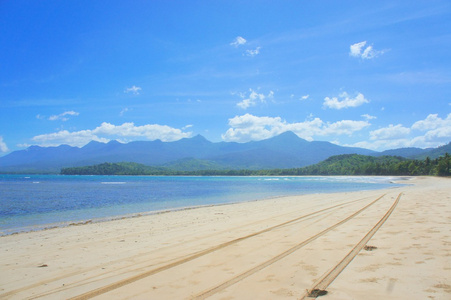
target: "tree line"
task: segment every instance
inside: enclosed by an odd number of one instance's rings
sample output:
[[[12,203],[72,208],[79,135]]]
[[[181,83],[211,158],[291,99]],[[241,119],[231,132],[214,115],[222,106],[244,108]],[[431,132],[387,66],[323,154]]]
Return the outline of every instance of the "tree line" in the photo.
[[[131,162],[111,163],[105,163],[89,166],[65,168],[61,169],[61,174],[66,175],[167,175],[178,176],[183,175],[206,176],[268,176],[303,175],[389,175],[416,176],[421,175],[450,176],[451,157],[447,152],[445,155],[434,159],[427,158],[423,160],[415,160],[392,156],[386,156],[376,157],[354,154],[350,154],[333,156],[317,164],[300,168],[259,170],[211,170],[177,171],[162,167],[154,167]]]

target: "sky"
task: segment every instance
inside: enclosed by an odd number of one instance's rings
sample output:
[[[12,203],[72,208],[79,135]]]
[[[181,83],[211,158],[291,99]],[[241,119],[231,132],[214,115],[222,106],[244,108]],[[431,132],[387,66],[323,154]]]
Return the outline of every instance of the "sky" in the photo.
[[[46,147],[64,144],[80,147],[92,141],[106,142],[114,140],[124,143],[139,140],[160,140],[169,142],[201,135],[213,142],[245,142],[266,139],[290,130],[307,141],[327,141],[343,146],[361,147],[379,151],[404,147],[436,147],[451,142],[451,2],[447,0],[385,1],[236,1],[232,0],[198,1],[115,1],[49,1],[0,0],[0,156],[35,145]]]

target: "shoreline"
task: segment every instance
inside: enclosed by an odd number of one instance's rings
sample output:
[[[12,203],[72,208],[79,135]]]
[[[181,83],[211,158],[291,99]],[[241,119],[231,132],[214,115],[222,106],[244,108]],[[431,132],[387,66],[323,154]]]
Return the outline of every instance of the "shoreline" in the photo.
[[[256,200],[251,200],[239,202],[222,203],[191,206],[182,207],[162,210],[151,211],[134,213],[122,215],[118,215],[107,217],[73,221],[50,223],[39,225],[34,225],[26,227],[18,228],[23,230],[17,232],[9,233],[0,233],[0,238],[7,236],[25,234],[32,232],[48,231],[49,230],[61,228],[65,228],[73,226],[81,226],[91,224],[97,224],[101,223],[114,222],[120,220],[124,220],[137,218],[170,213],[175,212],[192,210],[202,208],[229,205],[234,205],[234,204],[250,202],[268,200],[266,199],[258,199]],[[278,197],[271,197],[267,199],[275,199],[283,197],[290,197],[288,196],[282,196]],[[24,228],[29,228],[28,230]]]
[[[300,299],[310,289],[358,243],[388,211],[399,196],[399,202],[385,222],[368,242],[372,251],[362,249],[326,289],[325,299],[381,299],[447,299],[451,294],[451,237],[449,233],[451,218],[451,190],[449,178],[415,177],[406,185],[380,190],[300,195],[188,209],[125,219],[9,235],[0,237],[0,272],[2,279],[0,298],[19,299],[40,297],[47,299],[79,297],[106,299],[144,298],[201,299],[205,295],[212,299],[228,298],[244,299],[251,294],[258,299]]]
[[[208,204],[177,207],[159,210],[155,210],[129,213],[121,215],[116,215],[103,217],[83,219],[49,223],[32,225],[23,227],[8,228],[0,231],[0,237],[21,234],[31,232],[36,232],[74,226],[80,226],[92,223],[101,223],[125,219],[129,219],[158,214],[169,213],[181,210],[188,210],[214,206],[229,205],[240,203],[266,200],[284,197],[301,196],[305,195],[324,194],[320,192],[310,193],[295,195],[290,195],[270,196],[263,198],[233,202]],[[321,175],[303,176],[282,176],[243,176],[241,177],[267,178],[265,177],[276,178],[292,177],[319,178],[327,177],[331,178],[386,178],[388,184],[404,185],[409,184],[405,182],[416,177],[408,176],[370,176],[360,175],[352,176],[342,175],[325,176]],[[104,175],[108,177],[115,176],[135,176],[133,175]],[[116,184],[116,182],[99,182],[102,184]],[[235,176],[206,176],[209,177],[237,177]],[[68,175],[70,176],[96,176],[98,175]],[[179,177],[206,177],[204,176],[176,176]],[[378,190],[378,188],[373,189],[363,189],[358,191]],[[26,176],[29,174],[17,174],[22,176]],[[148,176],[146,175],[138,175],[141,176]],[[326,194],[332,192],[325,192]],[[60,175],[63,176],[69,176],[67,175]]]

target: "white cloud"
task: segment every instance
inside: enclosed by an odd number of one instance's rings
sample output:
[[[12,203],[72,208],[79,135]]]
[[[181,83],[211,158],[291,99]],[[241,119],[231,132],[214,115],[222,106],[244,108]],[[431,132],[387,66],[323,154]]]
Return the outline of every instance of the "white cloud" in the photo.
[[[364,59],[371,59],[379,55],[382,52],[374,50],[372,46],[368,46],[363,52],[361,56]]]
[[[422,136],[416,137],[416,142],[422,142],[425,146],[428,145],[427,147],[433,147],[441,144],[450,142],[451,140],[451,127],[447,126],[449,127],[443,127],[432,130],[426,132],[424,136]]]
[[[237,106],[243,109],[246,109],[251,106],[253,106],[256,104],[253,102],[251,102],[251,99],[242,99],[244,100],[238,103],[237,102]]]
[[[260,52],[261,47],[258,47],[254,50],[246,50],[246,52],[245,52],[247,56],[251,56],[252,57],[258,55]]]
[[[391,124],[387,127],[381,128],[370,132],[370,141],[357,143],[353,146],[363,147],[376,150],[381,150],[408,147],[417,147],[422,148],[437,147],[451,141],[451,113],[443,119],[438,116],[438,114],[430,114],[423,120],[416,121],[410,128],[400,124],[396,125]]]
[[[389,140],[402,139],[407,137],[410,133],[410,129],[402,126],[401,124],[396,125],[390,124],[389,127],[381,128],[370,132],[370,139],[373,140]]]
[[[272,99],[274,98],[274,91],[271,90],[267,96],[267,98]]]
[[[431,114],[426,117],[426,119],[415,122],[412,126],[412,130],[421,131],[425,132],[423,136],[416,137],[416,141],[419,143],[424,143],[424,145],[435,145],[441,143],[446,143],[451,141],[451,113],[449,113],[444,120],[437,115],[439,114]]]
[[[62,130],[54,133],[39,135],[32,138],[32,140],[41,146],[57,146],[63,144],[74,146],[82,146],[92,141],[107,142],[113,139],[118,139],[118,137],[124,137],[130,140],[138,140],[142,139],[153,140],[159,139],[162,141],[166,142],[178,140],[182,138],[186,138],[191,136],[192,132],[184,132],[183,130],[171,127],[166,125],[150,124],[139,126],[135,126],[134,123],[124,123],[118,126],[105,122],[99,126],[91,130],[85,130],[70,132],[66,130]]]
[[[287,131],[292,131],[300,137],[312,141],[314,136],[341,135],[350,135],[370,125],[367,121],[360,121],[344,120],[333,123],[325,122],[318,118],[295,123],[288,123],[279,117],[259,117],[249,114],[243,115],[229,119],[229,128],[226,133],[222,135],[222,139],[226,141],[245,142],[266,139],[280,134]]]
[[[366,45],[366,41],[362,41],[364,42],[355,43],[357,44],[352,44],[350,47],[350,55],[356,57],[357,57],[361,56],[362,50],[362,48]]]
[[[273,99],[274,95],[274,91],[270,91],[266,96],[262,93],[258,93],[252,89],[249,89],[249,93],[250,92],[248,96],[244,93],[239,93],[239,95],[243,100],[238,103],[236,105],[242,109],[246,109],[252,106],[256,106],[259,103],[264,103],[266,102],[266,98]]]
[[[121,116],[122,116],[127,112],[131,110],[129,108],[125,108],[121,110],[120,115]]]
[[[78,116],[79,114],[78,112],[72,111],[67,111],[57,115],[53,115],[48,118],[48,120],[53,121],[57,120],[66,121],[70,119],[66,116]],[[37,118],[43,118],[39,115],[37,115]]]
[[[412,147],[410,139],[399,139],[395,140],[384,140],[366,141],[358,142],[354,144],[348,145],[345,146],[355,147],[359,147],[379,151],[390,149],[394,149],[408,147]]]
[[[121,125],[117,126],[103,121],[102,125],[91,131],[95,134],[107,135],[112,136],[135,137],[144,137],[149,140],[154,140],[159,139],[163,141],[174,141],[182,138],[191,136],[191,133],[183,133],[182,130],[170,127],[166,125],[150,124],[139,126],[135,126],[133,122],[125,123]]]
[[[350,50],[349,55],[354,57],[358,57],[364,59],[372,59],[376,57],[385,53],[385,51],[383,50],[375,50],[372,45],[368,46],[365,49],[365,45],[368,42],[365,41],[350,45]]]
[[[300,98],[301,101],[306,100],[310,97],[309,96],[308,94],[303,96]]]
[[[0,152],[4,152],[4,153],[9,151],[9,149],[6,144],[3,140],[3,138],[4,137],[0,136]]]
[[[232,46],[237,47],[241,45],[244,45],[247,41],[243,37],[239,36],[235,38],[235,40],[231,43],[229,44]]]
[[[377,119],[377,117],[369,115],[370,114],[365,114],[361,115],[363,117],[367,120]]]
[[[124,93],[132,93],[134,95],[139,95],[141,90],[142,90],[142,88],[134,85],[132,87],[128,88],[127,87],[124,91]]]
[[[323,105],[328,108],[335,109],[340,109],[352,107],[357,107],[366,103],[369,103],[369,100],[366,99],[363,94],[359,93],[357,95],[355,98],[351,98],[346,92],[344,92],[339,95],[340,100],[336,97],[328,98],[330,97],[325,97]]]
[[[244,38],[240,36],[238,36],[229,44],[232,46],[236,48],[246,44],[247,42],[248,41]],[[256,47],[256,48],[252,50],[252,49],[245,50],[244,55],[252,57],[258,55],[260,52],[261,47]]]
[[[421,120],[416,122],[412,125],[412,129],[417,130],[423,131],[440,128],[447,127],[451,127],[451,112],[445,119],[441,119],[438,115],[439,114],[431,114],[427,116],[425,120]]]
[[[359,131],[371,125],[366,121],[343,120],[342,121],[338,121],[333,123],[327,123],[327,126],[324,127],[320,135],[352,135],[354,132]]]
[[[62,130],[54,133],[40,135],[33,137],[32,140],[39,145],[44,147],[53,146],[58,146],[62,144],[66,144],[72,146],[83,146],[91,141],[108,142],[110,139],[102,138],[97,136],[90,130],[85,130],[74,132],[70,132],[66,130]]]
[[[228,129],[226,133],[222,135],[222,139],[226,141],[245,142],[253,140],[260,140],[272,137],[287,130],[283,130],[283,122],[280,117],[273,118],[271,117],[259,117],[248,114],[241,116],[237,116],[229,120],[229,124],[232,128]]]

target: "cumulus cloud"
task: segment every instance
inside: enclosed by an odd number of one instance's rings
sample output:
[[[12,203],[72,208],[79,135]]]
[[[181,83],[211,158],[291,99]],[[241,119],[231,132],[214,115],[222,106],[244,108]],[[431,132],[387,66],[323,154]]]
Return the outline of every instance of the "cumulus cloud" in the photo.
[[[360,56],[362,52],[362,48],[366,45],[366,41],[361,42],[357,43],[351,45],[350,48],[350,55],[355,57],[359,57]]]
[[[48,134],[44,134],[36,136],[32,138],[33,142],[41,146],[47,147],[50,146],[58,146],[62,144],[66,144],[72,146],[82,146],[90,142],[90,141],[107,142],[110,140],[96,136],[91,130],[85,130],[73,132],[70,132],[66,130],[62,130],[57,132]]]
[[[251,57],[258,55],[260,52],[261,47],[257,47],[256,49],[252,50],[246,50],[245,54],[248,56],[252,56]]]
[[[4,153],[9,151],[9,149],[6,144],[3,140],[3,138],[4,137],[0,136],[0,152],[3,152]]]
[[[54,133],[39,135],[32,138],[34,142],[41,146],[57,146],[63,144],[74,146],[82,146],[92,141],[107,142],[113,139],[124,138],[128,140],[158,140],[156,139],[167,142],[178,140],[184,138],[191,137],[192,133],[190,132],[185,132],[181,129],[174,128],[166,125],[150,124],[138,126],[131,122],[116,126],[116,125],[110,123],[104,122],[102,124],[94,129],[92,129],[70,132],[66,130],[62,130]]]
[[[125,89],[124,92],[125,93],[132,93],[134,95],[139,95],[141,90],[142,90],[142,88],[134,85],[133,86]]]
[[[352,98],[345,92],[344,92],[339,95],[339,97],[335,97],[329,98],[330,97],[325,97],[323,105],[326,108],[336,109],[340,109],[352,107],[357,107],[370,102],[369,100],[365,98],[363,94],[359,93],[358,93],[356,97]]]
[[[427,132],[422,136],[416,137],[415,140],[418,143],[426,146],[427,147],[432,147],[440,145],[451,141],[451,127],[441,127],[443,128],[438,128]]]
[[[441,128],[451,127],[451,114],[447,114],[449,115],[444,119],[440,118],[437,114],[431,114],[426,117],[426,119],[415,122],[412,126],[412,129],[416,130],[425,131],[434,129]]]
[[[412,126],[412,130],[420,131],[425,132],[423,136],[417,137],[417,141],[425,144],[438,143],[445,143],[451,141],[451,113],[447,115],[445,119],[440,118],[437,114],[431,114],[426,117],[426,119],[415,122]]]
[[[377,117],[369,115],[370,114],[365,114],[361,115],[363,117],[367,120],[377,119]]]
[[[117,126],[106,122],[103,122],[100,126],[91,131],[95,134],[102,135],[114,136],[133,137],[143,137],[149,140],[154,140],[159,139],[163,141],[174,141],[185,137],[189,137],[192,133],[185,133],[180,129],[173,128],[166,125],[150,124],[139,126],[135,126],[133,122],[125,123],[121,125]]]
[[[332,123],[326,123],[319,135],[352,135],[354,132],[359,131],[371,125],[366,121],[344,120],[341,121],[339,121]]]
[[[387,127],[378,129],[370,132],[370,139],[373,140],[387,140],[402,139],[407,137],[410,133],[410,129],[405,127],[400,124],[396,125],[391,124]]]
[[[233,128],[228,129],[226,133],[222,135],[222,139],[226,141],[243,142],[254,140],[260,140],[272,137],[286,131],[282,129],[283,125],[283,120],[279,117],[271,118],[273,117],[259,117],[248,114],[241,116],[237,116],[233,118],[229,119],[229,126]]]
[[[256,106],[259,103],[265,103],[267,98],[269,99],[273,99],[274,95],[274,91],[270,91],[266,96],[262,93],[258,93],[252,89],[249,89],[249,94],[243,93],[239,93],[239,95],[242,99],[242,101],[238,102],[236,105],[242,109],[246,109],[252,106]]]
[[[385,53],[385,51],[383,50],[375,50],[372,45],[370,45],[365,48],[367,42],[365,41],[362,42],[356,43],[351,45],[349,55],[355,57],[357,57],[363,59],[372,59],[376,57]]]
[[[65,121],[69,120],[68,116],[78,116],[79,114],[78,112],[72,111],[67,111],[57,115],[53,115],[48,118],[48,120],[53,121],[59,120],[64,121]],[[39,115],[37,115],[37,117],[38,119],[43,118]]]
[[[232,46],[237,47],[241,45],[244,45],[247,41],[243,37],[239,36],[235,38],[235,40],[231,43],[229,44]]]
[[[309,96],[308,94],[303,96],[300,98],[301,101],[306,100],[310,97]]]
[[[355,132],[361,130],[370,125],[367,121],[362,121],[344,120],[332,123],[322,121],[320,118],[316,118],[302,122],[290,123],[283,120],[279,117],[260,117],[248,114],[229,119],[229,124],[230,128],[222,135],[222,139],[226,141],[245,142],[266,139],[280,134],[287,131],[292,131],[300,137],[312,141],[314,136],[343,135],[351,135]]]
[[[422,148],[437,147],[451,141],[451,113],[444,118],[439,117],[438,114],[430,114],[423,120],[416,121],[409,127],[404,126],[401,124],[395,125],[391,124],[387,127],[384,127],[370,132],[370,141],[365,141],[354,144],[353,146],[362,147],[377,150],[381,150],[408,147],[417,147]]]

